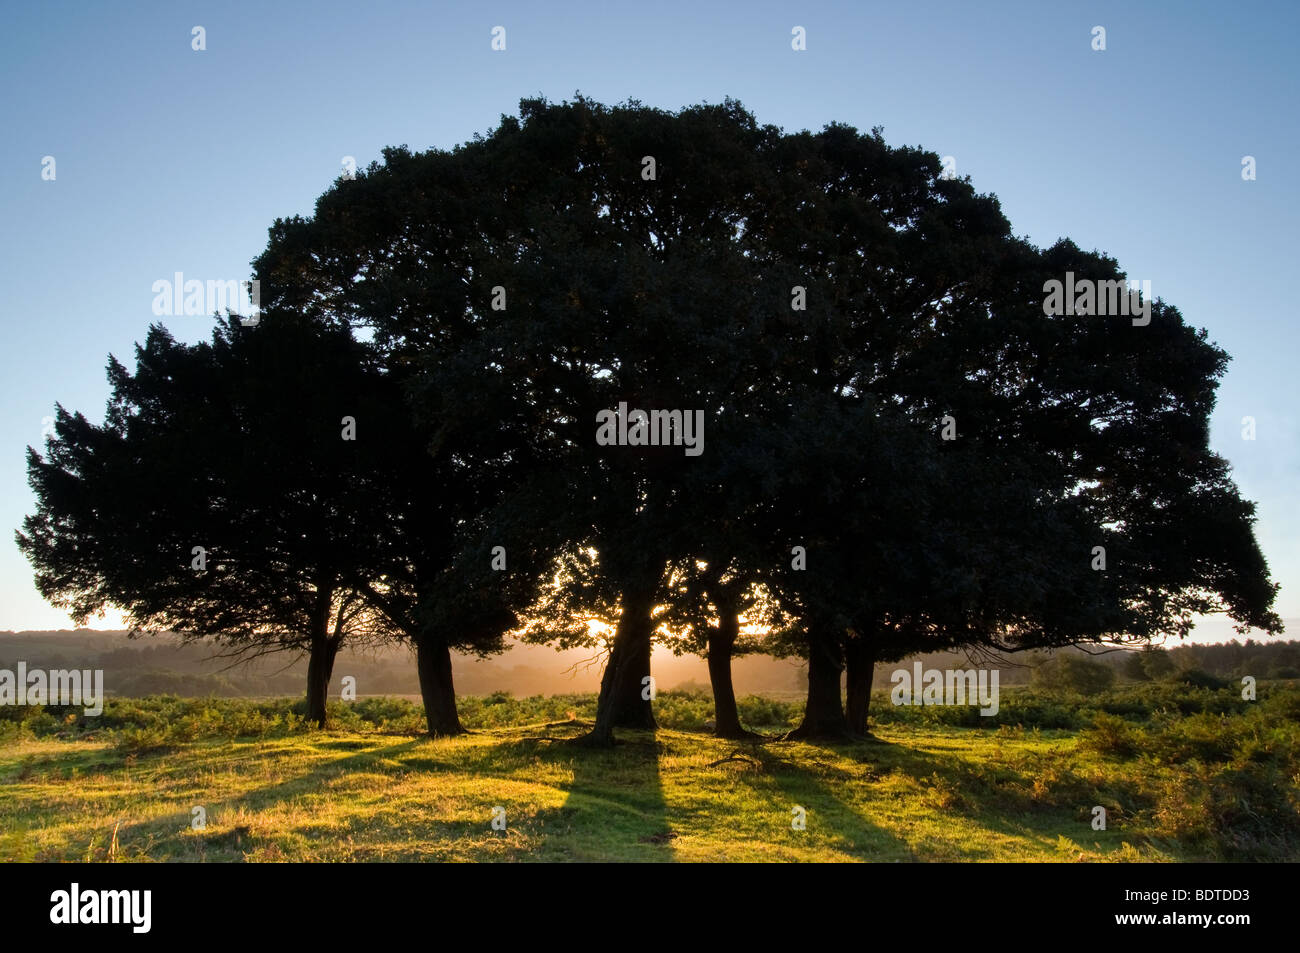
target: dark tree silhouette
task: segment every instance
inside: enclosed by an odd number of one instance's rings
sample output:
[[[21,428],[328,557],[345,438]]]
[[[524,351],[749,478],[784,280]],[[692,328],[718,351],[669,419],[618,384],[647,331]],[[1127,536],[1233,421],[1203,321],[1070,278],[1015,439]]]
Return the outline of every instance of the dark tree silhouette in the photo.
[[[429,732],[433,736],[461,734],[452,673],[452,649],[485,656],[505,649],[503,635],[520,625],[519,610],[534,601],[554,552],[551,508],[573,492],[530,445],[530,434],[540,425],[535,409],[470,360],[481,317],[471,307],[473,279],[496,254],[492,228],[480,233],[469,216],[484,209],[480,168],[470,156],[458,164],[432,153],[421,166],[404,149],[389,149],[386,169],[371,168],[320,197],[313,218],[280,220],[273,225],[267,249],[254,263],[269,314],[283,314],[322,328],[357,329],[384,370],[385,399],[372,429],[373,512],[384,514],[377,555],[361,594],[414,649]]]
[[[809,630],[810,707],[799,735],[839,734],[848,727],[839,716],[838,671],[848,638],[859,693],[868,661],[917,650],[964,645],[1004,650],[1187,633],[1193,613],[1224,611],[1244,626],[1280,631],[1266,566],[1253,537],[1253,505],[1240,500],[1223,461],[1208,448],[1208,417],[1226,356],[1163,302],[1150,302],[1149,324],[1120,313],[1087,317],[1044,314],[1045,283],[1068,272],[1095,282],[1123,279],[1114,262],[1062,242],[1044,252],[1014,238],[994,199],[975,195],[968,183],[942,179],[937,155],[887,148],[880,139],[835,126],[796,140],[803,155],[767,230],[781,237],[780,259],[791,275],[810,275],[809,317],[779,344],[786,360],[768,386],[785,389],[790,406],[811,405],[839,434],[804,428],[803,445],[824,453],[837,439],[874,457],[871,467],[843,458],[825,466],[833,492],[811,475],[789,482],[795,494],[777,513],[814,538],[807,577],[782,577]],[[892,424],[930,435],[938,457]],[[865,728],[865,699],[858,695],[854,727]]]
[[[432,575],[453,578],[494,538],[524,551],[520,570],[502,574],[497,597],[482,577],[465,589],[490,643],[526,608],[560,619],[560,637],[572,640],[586,614],[616,620],[590,744],[613,744],[615,726],[654,727],[646,683],[659,624],[711,600],[721,618],[731,585],[770,592],[809,668],[809,699],[799,738],[865,731],[870,665],[908,651],[959,646],[1007,650],[1186,633],[1194,613],[1225,611],[1242,625],[1278,631],[1273,585],[1252,534],[1253,513],[1208,445],[1208,418],[1227,357],[1164,302],[1148,302],[1151,321],[1044,313],[1047,280],[1119,281],[1117,263],[1063,241],[1044,251],[1014,237],[995,199],[943,175],[939,156],[834,124],[815,134],[761,126],[736,102],[665,112],[630,104],[609,108],[582,98],[559,106],[527,99],[490,134],[449,152],[386,149],[383,161],[322,196],[312,219],[279,221],[257,270],[274,306],[317,323],[367,329],[388,372],[401,381],[421,444],[454,491],[444,528],[414,529],[396,561],[409,562],[419,533],[443,534]],[[702,416],[702,454],[681,447],[597,442],[597,415],[622,406]],[[410,598],[428,614],[455,592],[415,583]],[[539,585],[547,565],[563,573],[560,593]],[[839,689],[844,668],[850,668],[850,719]],[[806,569],[790,559],[803,546]]]
[[[111,605],[126,611],[134,628],[218,639],[242,654],[288,649],[308,652],[307,716],[324,726],[327,689],[338,650],[349,635],[383,636],[392,633],[361,597],[377,555],[375,512],[368,503],[367,455],[344,436],[343,417],[372,416],[375,373],[345,328],[326,332],[297,323],[270,320],[247,329],[230,317],[216,327],[209,342],[188,347],[157,325],[137,349],[135,374],[110,357],[112,394],[103,426],[60,409],[44,457],[28,448],[29,479],[39,505],[16,539],[35,568],[37,587],[47,599],[70,610],[79,623]]]

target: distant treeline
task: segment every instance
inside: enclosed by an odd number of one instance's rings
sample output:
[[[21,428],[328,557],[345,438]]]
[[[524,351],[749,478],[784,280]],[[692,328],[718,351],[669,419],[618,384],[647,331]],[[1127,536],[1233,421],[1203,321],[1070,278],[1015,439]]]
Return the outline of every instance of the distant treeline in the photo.
[[[213,643],[188,641],[169,633],[131,639],[125,631],[80,630],[0,632],[0,668],[12,669],[20,659],[30,667],[103,669],[107,694],[123,697],[169,694],[185,697],[256,697],[300,695],[307,667],[306,657],[295,653],[278,653],[238,663],[215,655],[222,649]],[[598,691],[601,666],[588,664],[595,653],[581,649],[561,653],[549,648],[516,643],[505,655],[484,659],[458,655],[458,683],[465,694],[484,696],[503,691],[519,697],[559,695]],[[400,645],[342,649],[329,684],[330,698],[339,699],[343,677],[354,676],[358,696],[419,696],[420,688],[410,649]],[[798,662],[753,655],[736,661],[736,684],[739,692],[775,695],[802,693],[807,668]],[[663,688],[707,686],[707,669],[702,659],[665,655],[659,663]]]
[[[103,669],[108,694],[137,697],[158,693],[192,697],[280,696],[300,694],[306,660],[296,655],[267,656],[241,663],[214,657],[215,646],[184,641],[169,635],[132,640],[125,633],[109,632],[0,633],[0,667],[12,669],[19,659],[30,668]],[[386,661],[358,659],[358,670],[364,666],[366,680],[376,685],[375,693],[412,691],[405,682],[392,679],[391,673],[404,673],[411,666],[395,655]]]
[[[12,669],[20,659],[30,667],[103,669],[108,694],[125,697],[167,694],[185,697],[245,697],[298,696],[307,663],[301,656],[272,655],[241,662],[215,657],[212,644],[187,642],[168,634],[132,640],[124,632],[66,631],[0,633],[0,668]],[[1226,681],[1250,674],[1259,679],[1300,678],[1300,641],[1263,642],[1249,639],[1213,645],[1192,645],[1137,651],[1119,650],[1087,653],[1073,648],[978,660],[961,653],[928,653],[876,668],[873,689],[889,690],[893,671],[921,662],[926,669],[998,668],[1001,684],[1063,688],[1129,681],[1195,679],[1201,674]],[[567,679],[557,679],[555,673],[561,666],[530,646],[519,646],[522,661],[539,664],[513,664],[491,659],[464,665],[464,693],[481,696],[503,691],[519,697],[594,691],[600,674],[596,667]],[[417,696],[420,686],[407,649],[391,648],[343,652],[330,686],[331,697],[339,698],[342,677],[355,677],[358,696]],[[798,664],[754,657],[740,661],[736,685],[744,692],[781,695],[799,691],[806,670]],[[677,676],[665,679],[665,688],[709,694],[707,673],[696,659],[669,659],[662,666]],[[1102,666],[1112,674],[1110,678],[1088,681],[1090,666]],[[1063,675],[1061,659],[1074,660],[1074,666]]]
[[[975,667],[998,668],[1002,685],[1032,684],[1046,688],[1077,688],[1091,686],[1101,691],[1115,681],[1197,680],[1202,676],[1225,681],[1249,675],[1259,679],[1300,679],[1300,640],[1262,642],[1250,638],[1242,642],[1233,640],[1226,643],[1131,650],[1085,650],[1068,647],[1052,652],[1033,652],[1020,655],[1005,655],[996,660],[977,661],[961,653],[937,653],[878,667],[872,687],[881,690],[891,686],[891,673],[910,666],[919,658],[927,668],[956,669]],[[1101,667],[1110,673],[1090,681],[1087,673]]]

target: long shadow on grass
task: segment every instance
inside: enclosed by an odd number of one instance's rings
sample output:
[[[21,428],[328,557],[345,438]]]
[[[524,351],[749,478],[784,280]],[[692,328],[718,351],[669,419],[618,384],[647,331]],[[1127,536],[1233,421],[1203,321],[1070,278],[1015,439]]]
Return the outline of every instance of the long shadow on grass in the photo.
[[[873,739],[869,744],[825,746],[827,751],[869,763],[878,780],[895,771],[913,780],[921,789],[915,796],[923,799],[934,814],[959,816],[982,828],[1014,839],[1036,841],[1039,847],[1054,847],[1059,834],[1079,842],[1106,839],[1090,830],[1090,808],[1096,803],[1111,803],[1114,799],[1100,794],[1092,783],[1068,770],[1045,788],[1042,798],[1032,796],[1035,778],[1012,765],[988,760],[974,765],[964,758],[936,756],[904,743]],[[969,859],[998,859],[988,851],[980,851]],[[1120,791],[1126,800],[1133,801],[1129,791]]]
[[[218,853],[233,850],[237,853],[254,845],[255,836],[249,829],[237,827],[229,830],[215,826],[222,814],[244,808],[259,814],[274,805],[324,790],[328,783],[346,773],[369,770],[379,761],[396,758],[421,743],[419,738],[336,758],[325,756],[307,770],[273,784],[227,798],[207,798],[201,803],[215,829],[203,839],[204,846]],[[181,810],[173,821],[164,816],[121,827],[117,831],[118,840],[124,846],[142,841],[149,845],[171,841],[190,826],[190,817]],[[350,750],[362,742],[346,740],[338,742],[326,739],[315,742],[316,750]],[[225,762],[251,761],[254,750],[250,749],[248,759],[226,756]]]
[[[412,755],[411,750],[424,745],[424,738],[359,752],[346,757],[327,759],[291,779],[249,793],[225,805],[261,811],[274,804],[320,790],[326,782],[346,773],[371,770],[387,759],[400,760],[403,769],[429,772],[446,771],[515,780],[539,759],[573,771],[563,806],[523,816],[504,800],[509,830],[500,834],[501,846],[481,854],[482,859],[605,861],[612,860],[655,861],[672,860],[673,854],[658,763],[661,748],[653,732],[621,732],[620,744],[612,750],[587,749],[561,743],[569,732],[561,727],[552,740],[500,740],[489,746],[441,747]],[[454,843],[486,835],[489,818],[468,821],[438,820],[434,833],[439,843]]]
[[[907,842],[852,806],[848,799],[849,785],[861,785],[864,780],[836,763],[852,756],[865,745],[855,744],[824,748],[806,743],[790,743],[773,740],[736,749],[729,757],[739,760],[707,769],[732,772],[731,785],[748,787],[760,801],[771,806],[764,809],[764,823],[771,823],[770,840],[812,853],[838,851],[863,860],[882,859],[914,859]]]
[[[670,829],[658,762],[663,748],[653,731],[620,731],[618,745],[612,749],[592,749],[564,743],[581,731],[562,728],[548,736],[503,743],[508,759],[540,760],[573,772],[562,807],[540,811],[527,822],[527,829],[537,845],[532,859],[555,861],[673,861],[672,841],[678,834]]]

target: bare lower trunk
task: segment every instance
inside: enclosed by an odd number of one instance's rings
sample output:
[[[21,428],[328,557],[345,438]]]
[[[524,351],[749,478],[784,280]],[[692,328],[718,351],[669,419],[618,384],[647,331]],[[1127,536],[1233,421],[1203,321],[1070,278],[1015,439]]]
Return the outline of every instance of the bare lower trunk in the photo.
[[[842,641],[839,633],[821,623],[810,625],[809,638],[809,687],[803,722],[785,737],[792,739],[841,739],[848,737],[849,731],[841,696],[841,676],[843,669],[843,656]]]
[[[739,618],[730,608],[722,610],[718,628],[710,630],[707,661],[715,708],[715,735],[722,738],[738,739],[752,736],[742,727],[739,717],[731,669],[732,653],[739,631]]]
[[[417,669],[425,711],[427,728],[430,737],[452,736],[466,733],[459,720],[453,680],[450,649],[446,641],[436,633],[426,632],[415,638]]]
[[[613,722],[615,727],[653,730],[657,727],[653,714],[650,686],[653,623],[649,616],[651,609],[647,605],[639,617],[630,620],[637,630],[626,644],[626,659],[627,667],[614,694]]]
[[[598,747],[608,747],[614,744],[613,730],[616,726],[654,729],[656,727],[649,698],[649,683],[643,680],[648,676],[652,629],[653,587],[645,587],[639,591],[624,594],[624,603],[609,660],[602,677],[595,724],[591,731],[577,740],[581,744]]]
[[[845,643],[845,653],[847,692],[847,719],[849,731],[854,734],[864,736],[868,734],[868,719],[875,660],[873,643],[860,636],[856,636]]]
[[[309,646],[307,681],[307,718],[318,727],[323,728],[327,725],[327,704],[328,688],[336,656],[342,639],[329,637],[318,633],[312,636]]]

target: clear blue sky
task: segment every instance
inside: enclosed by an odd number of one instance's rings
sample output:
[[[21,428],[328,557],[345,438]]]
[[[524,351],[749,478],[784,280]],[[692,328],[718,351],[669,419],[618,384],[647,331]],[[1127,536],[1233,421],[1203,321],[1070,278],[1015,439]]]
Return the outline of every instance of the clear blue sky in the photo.
[[[528,95],[564,100],[578,91],[607,103],[631,98],[669,109],[736,96],[763,122],[814,130],[835,119],[949,156],[980,191],[998,194],[1016,232],[1044,245],[1063,235],[1110,254],[1233,355],[1214,421],[1214,447],[1231,461],[1244,494],[1260,503],[1260,541],[1282,590],[1279,610],[1300,623],[1300,443],[1295,362],[1300,342],[1292,298],[1300,207],[1296,4],[1093,3],[651,3],[612,10],[610,3],[381,3],[11,4],[0,41],[0,188],[4,274],[0,446],[0,628],[67,628],[68,617],[42,602],[10,535],[33,506],[25,478],[24,446],[42,444],[42,422],[57,401],[101,420],[107,390],[103,370],[110,351],[127,361],[152,320],[153,282],[178,272],[201,279],[245,279],[274,217],[309,212],[350,154],[364,167],[388,144],[446,148],[488,129]],[[209,319],[179,316],[165,321],[182,340],[206,338]],[[1242,181],[1241,159],[1256,157],[1258,180]],[[507,50],[491,51],[491,29],[505,26]],[[1257,440],[1241,439],[1241,417],[1256,418]],[[807,30],[807,51],[791,50],[791,29]],[[1091,49],[1091,29],[1106,27],[1106,51]],[[42,181],[42,156],[55,157],[56,179]],[[206,51],[190,48],[195,25],[206,30]],[[1207,621],[1197,636],[1222,636],[1227,627]]]

